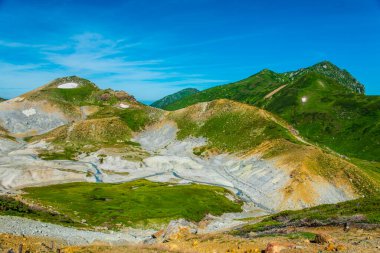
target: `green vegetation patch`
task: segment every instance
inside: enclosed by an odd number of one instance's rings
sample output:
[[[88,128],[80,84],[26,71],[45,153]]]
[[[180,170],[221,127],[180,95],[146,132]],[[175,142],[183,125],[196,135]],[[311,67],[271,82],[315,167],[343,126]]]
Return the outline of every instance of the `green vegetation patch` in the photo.
[[[376,182],[379,189],[380,189],[380,162],[370,161],[362,160],[353,158],[349,160],[351,162],[362,169],[363,169],[364,172]]]
[[[224,85],[213,87],[197,93],[186,96],[175,101],[161,108],[168,110],[177,110],[201,102],[211,101],[216,99],[220,99],[224,98],[247,103],[254,104],[272,91],[289,81],[287,77],[269,70],[264,70],[258,73],[240,81]]]
[[[290,233],[268,233],[257,235],[257,237],[285,237],[291,239],[306,239],[310,241],[316,240],[315,239],[316,235],[315,233],[307,232],[292,232]]]
[[[270,217],[265,219],[264,221],[277,220],[285,220],[289,222],[296,221],[304,219],[325,221],[329,219],[337,220],[343,217],[350,217],[356,215],[362,215],[364,219],[360,222],[376,223],[380,223],[380,196],[376,195],[370,197],[364,198],[343,202],[336,204],[327,204],[301,210],[297,211],[287,211],[281,212]]]
[[[17,139],[14,137],[9,135],[9,132],[7,130],[0,126],[0,138],[8,139],[9,140],[14,141]]]
[[[117,150],[126,154],[125,156],[140,161],[142,157],[146,157],[146,152],[143,151],[138,143],[130,141],[130,139],[132,132],[126,123],[117,117],[108,118],[90,119],[74,123],[73,125],[60,127],[42,135],[33,137],[28,139],[29,142],[33,141],[44,140],[51,142],[54,148],[51,148],[39,151],[40,158],[47,160],[75,160],[78,155],[82,153],[91,153],[103,148],[109,148]]]
[[[48,211],[44,209],[36,207],[32,207],[25,204],[13,198],[5,196],[0,196],[0,215],[18,216],[42,221],[45,222],[49,222],[62,225],[71,226],[81,226],[80,224],[75,222],[66,216],[58,213]]]
[[[240,231],[239,229],[239,233],[260,232],[261,232],[277,226],[282,225],[282,223],[278,221],[268,219],[270,220],[265,220],[260,222],[244,226]]]
[[[290,123],[306,138],[346,156],[380,162],[380,96],[364,96],[364,86],[347,72],[328,62],[322,62],[311,67],[281,74],[265,70],[238,82],[210,88],[175,101],[165,106],[166,110],[177,110],[201,102],[211,101],[217,99],[225,98],[254,105],[265,109],[282,117]],[[306,97],[306,102],[301,101],[301,97]],[[273,92],[278,88],[284,86],[277,92]]]
[[[232,232],[232,234],[241,235],[247,234],[251,232],[260,232],[280,227],[284,227],[288,225],[293,226],[304,226],[305,222],[309,222],[318,221],[333,225],[342,222],[349,221],[353,223],[363,223],[380,224],[380,195],[374,195],[374,196],[343,202],[336,204],[326,204],[300,210],[288,211],[283,211],[265,218],[260,222],[254,224],[250,224]]]
[[[223,151],[233,152],[246,151],[256,147],[264,141],[278,139],[282,138],[294,142],[294,138],[286,129],[272,121],[260,116],[256,110],[229,111],[223,111],[216,113],[212,116],[201,122],[197,122],[192,120],[186,115],[174,118],[180,131],[176,134],[178,139],[184,139],[190,136],[207,138],[209,146],[214,147]]]
[[[119,114],[120,119],[126,123],[133,131],[137,131],[141,130],[147,125],[151,123],[152,123],[152,119],[147,111],[140,109],[128,109],[130,110],[125,110]]]
[[[38,154],[39,158],[43,159],[44,160],[76,160],[76,157],[79,153],[79,151],[72,148],[73,147],[65,146],[63,150],[59,151],[55,151],[47,150],[42,151]]]
[[[151,104],[152,107],[160,108],[164,109],[166,106],[193,94],[195,94],[199,92],[199,90],[192,88],[188,88],[167,96]]]
[[[25,197],[39,202],[43,205],[51,206],[58,211],[67,215],[74,220],[80,220],[85,219],[89,225],[100,226],[114,227],[118,224],[122,224],[126,226],[144,226],[165,223],[174,219],[183,218],[193,221],[199,221],[207,214],[220,215],[226,212],[237,212],[241,211],[241,203],[236,203],[223,196],[231,193],[227,190],[219,187],[192,184],[190,185],[170,185],[166,183],[156,183],[145,180],[139,180],[137,181],[120,184],[73,183],[23,189],[28,193]]]
[[[52,101],[63,109],[68,112],[72,111],[74,105],[83,105],[90,104],[95,101],[93,95],[100,90],[95,84],[88,80],[78,77],[74,76],[65,77],[56,79],[36,92],[29,95],[29,99],[39,100],[46,99]],[[77,88],[67,89],[62,89],[57,87],[61,84],[67,83],[69,82],[73,82],[79,85]]]
[[[84,101],[87,101],[95,90],[96,89],[92,86],[81,86],[81,87],[70,89],[68,89],[52,88],[48,90],[48,95],[54,98],[58,99],[62,99],[67,102],[70,102],[75,104],[82,105]]]
[[[360,94],[354,93],[340,84],[335,80],[316,73],[309,73],[274,95],[272,99],[263,102],[258,105],[270,111],[279,115],[296,127],[302,135],[311,140],[347,156],[370,160],[379,161],[380,157],[380,126],[378,123],[380,119],[380,96],[367,96]],[[306,97],[307,101],[302,104],[301,97]]]
[[[288,238],[291,239],[306,239],[311,240],[309,241],[315,240],[316,234],[309,232],[295,232],[291,233],[282,235],[280,233],[279,236],[283,236]]]
[[[158,117],[158,111],[157,109],[150,111],[149,107],[140,107],[124,109],[117,108],[109,106],[106,106],[96,113],[88,118],[95,119],[111,117],[119,117],[121,121],[127,124],[129,128],[133,131],[139,131],[143,129],[148,125],[154,122]]]

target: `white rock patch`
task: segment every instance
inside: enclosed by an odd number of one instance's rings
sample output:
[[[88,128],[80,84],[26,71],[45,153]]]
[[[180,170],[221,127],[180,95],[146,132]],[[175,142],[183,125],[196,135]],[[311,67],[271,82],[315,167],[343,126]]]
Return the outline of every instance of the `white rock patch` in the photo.
[[[120,106],[119,107],[123,109],[126,109],[130,107],[130,105],[122,103],[118,105]]]
[[[30,108],[30,109],[23,110],[22,112],[25,116],[29,117],[36,114],[36,110],[34,108]]]
[[[78,84],[76,83],[69,82],[71,83],[65,83],[58,86],[58,88],[63,89],[70,89],[77,88],[78,86]]]

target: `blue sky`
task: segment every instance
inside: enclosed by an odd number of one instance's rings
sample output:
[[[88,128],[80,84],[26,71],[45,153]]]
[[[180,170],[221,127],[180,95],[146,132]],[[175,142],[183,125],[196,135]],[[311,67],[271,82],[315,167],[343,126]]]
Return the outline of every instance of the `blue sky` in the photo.
[[[151,101],[186,87],[195,87],[201,89],[242,79],[265,68],[280,72],[306,67],[323,60],[328,60],[349,71],[366,86],[367,94],[380,94],[380,0],[306,0],[302,1],[288,0],[237,1],[209,0],[93,0],[89,1],[73,0],[0,0],[0,96],[10,98],[42,85],[57,77],[75,75],[90,79],[103,88],[124,89],[142,101]]]

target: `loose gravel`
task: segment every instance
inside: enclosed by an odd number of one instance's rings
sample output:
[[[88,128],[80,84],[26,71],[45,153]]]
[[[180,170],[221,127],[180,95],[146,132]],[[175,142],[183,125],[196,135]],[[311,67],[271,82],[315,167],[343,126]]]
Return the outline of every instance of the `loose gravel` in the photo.
[[[131,228],[122,232],[116,232],[112,231],[108,232],[99,232],[83,230],[56,225],[28,219],[19,217],[7,216],[0,216],[0,233],[12,234],[14,235],[29,236],[46,237],[53,238],[64,241],[69,245],[84,245],[93,243],[97,241],[102,242],[107,242],[114,245],[125,243],[141,243],[147,240],[151,239],[151,235],[157,231],[153,230],[143,230]]]

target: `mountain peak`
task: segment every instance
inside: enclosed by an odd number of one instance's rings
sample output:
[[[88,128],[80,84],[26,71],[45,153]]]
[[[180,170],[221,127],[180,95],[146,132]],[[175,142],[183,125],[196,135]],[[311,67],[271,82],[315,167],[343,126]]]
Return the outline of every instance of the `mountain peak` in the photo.
[[[97,89],[99,89],[96,84],[95,84],[89,80],[81,77],[75,76],[65,76],[67,77],[63,77],[55,79],[46,85],[45,88],[57,88],[68,89],[84,87],[89,87]]]
[[[195,88],[186,88],[178,92],[192,92],[196,93],[200,91],[199,90]]]
[[[313,65],[312,67],[316,66],[314,67],[320,66],[324,68],[332,67],[337,68],[339,68],[331,62],[326,60],[325,60],[323,61],[322,61]]]
[[[343,86],[355,93],[364,94],[365,92],[365,86],[355,79],[347,70],[341,69],[339,67],[328,61],[323,61],[306,68],[302,68],[298,70],[284,73],[286,75],[292,80],[294,80],[298,77],[302,76],[307,73],[314,72],[321,74],[325,76],[333,79],[339,82]]]
[[[274,74],[278,74],[277,73],[267,68],[263,69],[256,74],[272,74],[270,75]]]

